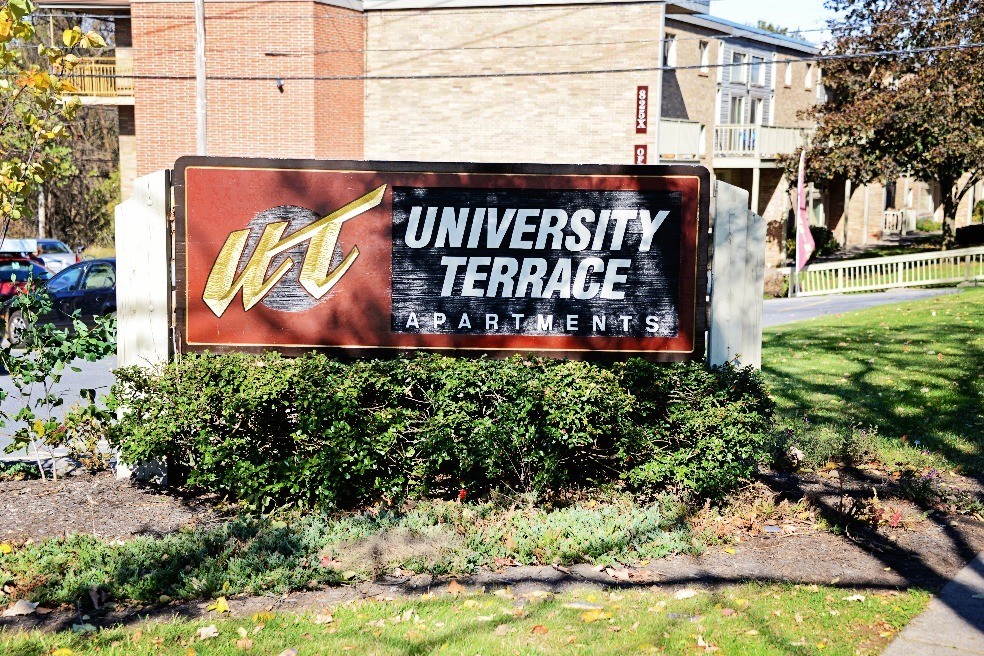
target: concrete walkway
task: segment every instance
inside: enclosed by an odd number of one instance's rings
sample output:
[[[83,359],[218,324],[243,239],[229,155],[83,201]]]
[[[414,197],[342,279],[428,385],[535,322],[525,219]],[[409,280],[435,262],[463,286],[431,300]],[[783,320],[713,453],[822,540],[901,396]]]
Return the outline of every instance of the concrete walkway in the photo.
[[[963,569],[930,603],[926,611],[909,623],[884,652],[882,656],[975,656],[984,655],[984,554],[981,554]]]

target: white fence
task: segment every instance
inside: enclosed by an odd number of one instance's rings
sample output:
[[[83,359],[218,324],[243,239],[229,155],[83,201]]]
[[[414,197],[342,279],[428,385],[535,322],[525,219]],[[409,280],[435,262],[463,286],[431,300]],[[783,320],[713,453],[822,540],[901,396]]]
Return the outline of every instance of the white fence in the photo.
[[[834,262],[810,265],[798,273],[793,274],[791,289],[795,285],[795,291],[790,295],[801,296],[814,296],[839,293],[869,291],[940,284],[984,281],[984,246],[974,248],[907,255]],[[788,276],[792,273],[789,267],[777,270]]]
[[[662,119],[659,125],[659,147],[661,159],[670,160],[697,161],[705,152],[704,137],[701,124],[696,122],[678,120]]]

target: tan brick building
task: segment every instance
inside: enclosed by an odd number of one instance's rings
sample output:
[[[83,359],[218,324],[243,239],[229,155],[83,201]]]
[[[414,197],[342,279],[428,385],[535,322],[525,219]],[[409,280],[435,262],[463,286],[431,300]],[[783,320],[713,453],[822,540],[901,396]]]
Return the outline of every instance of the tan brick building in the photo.
[[[207,154],[233,156],[444,161],[590,163],[702,163],[723,179],[750,191],[754,208],[769,221],[768,262],[779,264],[794,195],[777,165],[778,156],[794,152],[808,139],[811,126],[800,113],[824,97],[820,67],[807,61],[817,50],[808,42],[735,24],[708,15],[709,0],[639,0],[627,2],[554,0],[509,4],[500,0],[208,0],[205,4],[207,95]],[[108,91],[104,76],[94,75],[87,101],[120,105],[122,183],[125,194],[133,177],[173,165],[175,158],[196,152],[196,126],[193,3],[189,0],[58,0],[46,6],[85,8],[114,19],[116,46]],[[897,191],[834,181],[810,193],[814,221],[830,227],[841,242],[860,243],[881,236],[887,208],[932,214],[939,206],[926,186],[900,182]]]

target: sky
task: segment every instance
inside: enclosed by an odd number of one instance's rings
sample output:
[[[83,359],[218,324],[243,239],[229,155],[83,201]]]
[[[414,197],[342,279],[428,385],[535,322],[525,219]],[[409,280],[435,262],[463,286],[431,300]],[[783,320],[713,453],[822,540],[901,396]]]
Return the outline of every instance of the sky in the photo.
[[[796,28],[811,30],[825,27],[825,21],[834,14],[824,8],[824,0],[711,0],[710,11],[712,15],[736,22],[755,25],[759,19],[765,20],[781,27]],[[826,37],[826,32],[809,32],[802,35],[807,40],[817,42],[823,41]]]

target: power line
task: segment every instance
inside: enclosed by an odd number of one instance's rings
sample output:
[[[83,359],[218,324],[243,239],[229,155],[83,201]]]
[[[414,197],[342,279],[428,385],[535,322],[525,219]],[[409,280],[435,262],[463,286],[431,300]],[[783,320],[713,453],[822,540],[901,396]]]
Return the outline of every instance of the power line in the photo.
[[[701,65],[575,70],[547,71],[520,71],[493,73],[419,74],[300,76],[246,76],[212,75],[209,79],[219,81],[330,81],[460,79],[573,76],[664,71],[697,70],[753,66],[763,64],[748,61],[741,63],[729,63]],[[858,53],[847,53],[778,60],[774,60],[766,64],[805,63],[909,55],[933,52],[959,51],[984,48],[984,42],[977,43],[907,49],[887,50]],[[110,75],[92,74],[84,77],[112,79],[165,80],[183,81],[196,79],[191,75]],[[72,77],[70,72],[65,77]]]

